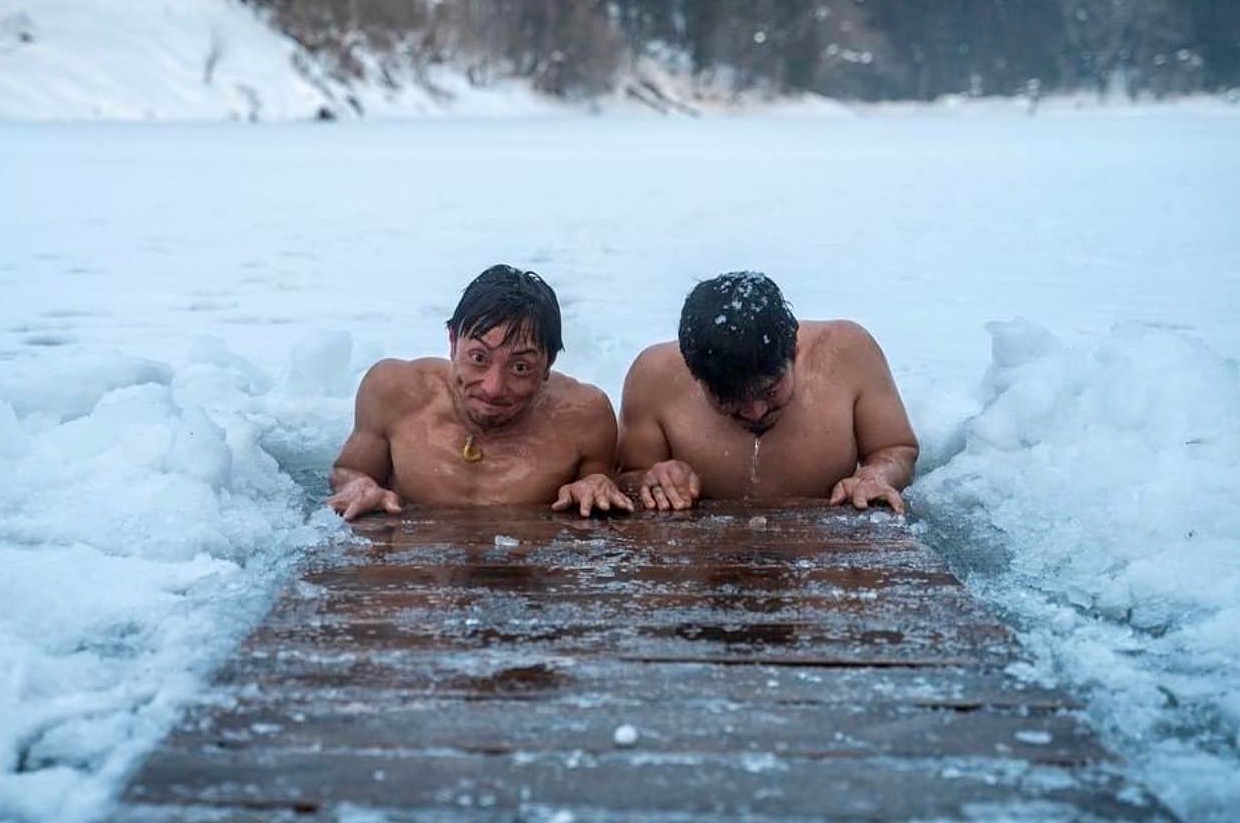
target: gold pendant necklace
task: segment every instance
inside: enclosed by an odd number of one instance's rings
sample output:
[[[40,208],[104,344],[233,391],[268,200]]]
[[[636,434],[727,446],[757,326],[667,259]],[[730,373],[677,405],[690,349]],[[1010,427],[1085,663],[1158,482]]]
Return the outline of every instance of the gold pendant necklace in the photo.
[[[461,456],[464,461],[468,463],[474,463],[482,460],[484,455],[482,449],[475,441],[475,436],[472,434],[468,434],[461,450]]]

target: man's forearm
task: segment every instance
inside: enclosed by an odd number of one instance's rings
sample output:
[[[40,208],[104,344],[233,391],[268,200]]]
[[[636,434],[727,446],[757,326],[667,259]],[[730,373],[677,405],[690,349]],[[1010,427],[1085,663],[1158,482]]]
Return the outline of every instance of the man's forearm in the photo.
[[[353,481],[364,478],[372,481],[380,487],[384,487],[383,483],[369,474],[353,469],[337,465],[332,468],[329,480],[333,492],[339,492],[344,486]]]
[[[904,489],[912,480],[915,463],[919,451],[917,447],[904,445],[885,448],[866,456],[857,470],[857,474],[866,473],[880,478],[889,485],[898,490]]]

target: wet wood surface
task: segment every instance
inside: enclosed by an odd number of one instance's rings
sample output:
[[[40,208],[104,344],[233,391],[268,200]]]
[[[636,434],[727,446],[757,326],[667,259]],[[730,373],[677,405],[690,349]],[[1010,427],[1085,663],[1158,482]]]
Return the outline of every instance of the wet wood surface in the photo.
[[[369,518],[355,525],[358,544],[325,547],[312,554],[275,607],[218,675],[212,690],[147,760],[128,787],[121,820],[227,820],[546,821],[652,821],[870,819],[1170,819],[1168,813],[1123,774],[1084,723],[1079,707],[1060,690],[1026,684],[1007,673],[1023,655],[1010,631],[979,604],[902,520],[800,502],[707,504],[690,513],[582,519],[531,508],[409,509],[402,516]]]

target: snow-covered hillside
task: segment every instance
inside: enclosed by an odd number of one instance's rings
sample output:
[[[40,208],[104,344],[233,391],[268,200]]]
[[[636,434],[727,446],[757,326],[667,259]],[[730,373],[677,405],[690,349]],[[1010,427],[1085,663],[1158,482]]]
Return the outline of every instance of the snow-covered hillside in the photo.
[[[694,76],[682,55],[670,52],[634,57],[617,76],[610,94],[569,102],[535,91],[526,79],[491,77],[482,86],[469,80],[463,67],[412,59],[381,59],[361,48],[351,53],[364,79],[342,77],[267,20],[263,13],[238,0],[0,0],[0,121],[292,121],[325,118],[521,117],[591,113],[689,116],[753,114],[824,118],[880,113],[902,115],[927,108],[923,103],[850,105],[814,94],[772,97],[757,88],[737,93],[726,72]],[[1017,98],[950,97],[932,106],[943,113],[983,113],[995,110],[1029,111],[1029,101]],[[1052,114],[1097,108],[1105,102],[1090,94],[1042,99],[1037,111]],[[1228,95],[1177,99],[1175,107],[1233,112],[1240,103],[1240,91]],[[1113,109],[1123,114],[1136,108],[1124,97]]]
[[[339,117],[448,114],[480,116],[549,113],[564,107],[516,82],[498,82],[485,88],[474,87],[461,75],[446,68],[392,85],[350,84],[326,76],[306,50],[271,26],[251,8],[233,0],[0,0],[0,120],[292,120],[313,118],[327,112]]]

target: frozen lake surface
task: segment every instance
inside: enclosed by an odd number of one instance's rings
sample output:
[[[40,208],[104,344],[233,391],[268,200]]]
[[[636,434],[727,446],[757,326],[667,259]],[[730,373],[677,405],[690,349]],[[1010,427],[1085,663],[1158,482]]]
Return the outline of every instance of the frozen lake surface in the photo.
[[[1240,462],[1240,232],[1240,110],[1097,110],[1034,118],[1001,107],[971,112],[922,111],[827,119],[546,119],[316,125],[0,125],[0,604],[0,820],[90,820],[105,816],[125,777],[264,609],[300,549],[341,535],[338,521],[319,507],[328,467],[349,429],[354,386],[375,359],[446,353],[444,322],[467,280],[495,261],[536,269],[559,291],[567,348],[557,365],[618,397],[626,367],[644,345],[673,337],[682,297],[697,279],[746,267],[771,273],[802,318],[848,317],[866,325],[884,347],[924,447],[908,525],[947,556],[972,588],[1015,625],[1037,660],[1021,675],[1066,683],[1134,774],[1186,819],[1230,820],[1240,814]]]

